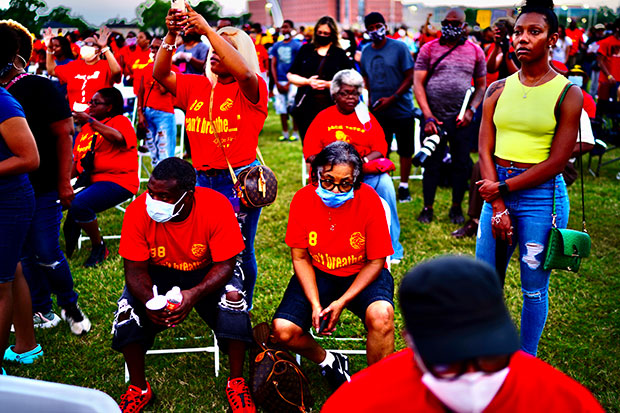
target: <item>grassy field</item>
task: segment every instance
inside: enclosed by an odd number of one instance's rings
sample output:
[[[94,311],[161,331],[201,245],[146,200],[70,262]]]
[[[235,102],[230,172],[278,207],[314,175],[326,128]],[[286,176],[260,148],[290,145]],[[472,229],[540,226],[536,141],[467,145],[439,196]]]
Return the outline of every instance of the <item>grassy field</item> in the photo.
[[[616,178],[620,162],[603,167],[600,178],[586,177],[586,206],[589,230],[593,241],[591,257],[583,262],[580,273],[556,271],[551,276],[549,317],[540,345],[539,357],[587,386],[608,411],[620,411],[620,315],[619,311],[620,281],[618,268],[620,252],[620,183]],[[6,366],[9,374],[100,389],[116,399],[125,391],[122,356],[110,348],[112,322],[117,300],[124,285],[122,261],[118,254],[118,241],[109,241],[110,258],[95,270],[86,270],[81,265],[90,253],[88,243],[70,261],[81,306],[93,323],[93,330],[84,337],[73,336],[64,322],[54,329],[37,331],[37,341],[43,345],[46,357],[31,366]],[[254,323],[270,320],[292,273],[288,247],[284,243],[288,208],[294,192],[301,187],[301,143],[278,143],[279,119],[271,113],[261,136],[261,148],[268,164],[274,169],[279,178],[279,196],[276,204],[264,209],[260,220],[256,246],[259,274],[255,294]],[[147,376],[158,399],[146,411],[219,412],[228,410],[224,390],[227,377],[227,358],[223,356],[219,378],[213,375],[213,354],[147,356]],[[474,254],[475,239],[455,240],[449,234],[457,227],[449,222],[450,191],[444,188],[438,191],[433,224],[427,225],[418,224],[416,217],[422,207],[422,181],[411,181],[413,202],[398,205],[402,229],[401,240],[405,248],[405,259],[392,269],[397,286],[407,270],[421,261],[442,254]],[[205,340],[179,340],[177,338],[210,335],[202,321],[193,313],[185,323],[160,335],[154,348],[205,345]],[[508,271],[505,293],[509,309],[517,323],[520,317],[521,297],[517,262],[514,257]],[[307,361],[302,364],[311,381],[317,412],[329,394],[318,368]],[[100,215],[100,224],[105,234],[120,234],[122,215],[115,209]],[[569,189],[573,209],[569,227],[580,228],[580,202],[577,184]],[[340,333],[363,336],[361,322],[345,312]],[[397,349],[405,347],[399,332],[404,322],[396,309]],[[365,367],[365,356],[351,356],[353,372]]]

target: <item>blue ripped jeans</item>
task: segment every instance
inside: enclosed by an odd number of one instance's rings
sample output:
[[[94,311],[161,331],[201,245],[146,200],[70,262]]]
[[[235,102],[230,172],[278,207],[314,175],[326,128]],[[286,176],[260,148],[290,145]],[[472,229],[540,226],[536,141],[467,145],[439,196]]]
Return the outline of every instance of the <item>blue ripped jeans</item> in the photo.
[[[235,268],[235,274],[240,276],[243,280],[245,296],[249,309],[252,309],[253,294],[257,276],[257,266],[254,245],[261,208],[247,208],[241,203],[239,208],[235,207],[235,211],[241,230],[245,245],[245,248],[237,258],[237,264]],[[209,175],[197,170],[197,186],[202,187],[210,188],[224,195],[229,199],[234,198],[233,183],[229,172],[226,168],[225,170],[219,170],[215,175]],[[234,169],[235,174],[237,175],[246,168],[255,166],[261,164],[256,160],[249,165]]]
[[[506,249],[507,264],[518,244],[519,250],[519,258],[523,303],[521,319],[521,350],[536,356],[538,343],[542,334],[548,313],[548,291],[550,271],[542,270],[550,231],[552,224],[553,190],[554,178],[536,187],[509,193],[504,202],[509,212],[513,227],[513,245]],[[476,246],[476,258],[489,264],[494,268],[496,267],[496,241],[492,236],[491,220],[493,212],[491,204],[485,202],[481,213]],[[555,189],[557,224],[558,228],[565,228],[568,222],[569,210],[569,201],[564,180],[561,174],[555,178]],[[526,169],[497,167],[498,180],[504,180],[522,174]]]
[[[65,308],[77,302],[78,295],[74,290],[74,282],[67,262],[59,244],[59,233],[62,216],[62,205],[57,202],[58,194],[55,190],[41,194],[37,194],[35,198],[36,202],[35,214],[22,251],[22,262],[24,274],[29,286],[31,295],[33,312],[40,312],[45,314],[52,310],[51,292],[57,295],[58,306]]]
[[[147,122],[148,128],[146,144],[151,154],[153,168],[162,160],[166,158],[175,156],[176,142],[176,126],[174,113],[170,113],[147,107],[143,110]]]

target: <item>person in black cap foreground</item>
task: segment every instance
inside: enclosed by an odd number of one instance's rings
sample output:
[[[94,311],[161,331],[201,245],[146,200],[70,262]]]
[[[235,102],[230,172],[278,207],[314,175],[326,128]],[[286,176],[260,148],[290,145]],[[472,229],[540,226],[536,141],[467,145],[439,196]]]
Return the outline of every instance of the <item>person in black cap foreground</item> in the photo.
[[[405,336],[408,347],[353,376],[351,382],[344,384],[323,406],[322,413],[347,411],[364,412],[390,411],[407,412],[529,412],[603,412],[602,408],[586,388],[544,362],[519,350],[519,338],[503,301],[502,291],[498,277],[490,266],[467,257],[446,256],[421,264],[405,275],[399,292],[402,312],[406,327]]]

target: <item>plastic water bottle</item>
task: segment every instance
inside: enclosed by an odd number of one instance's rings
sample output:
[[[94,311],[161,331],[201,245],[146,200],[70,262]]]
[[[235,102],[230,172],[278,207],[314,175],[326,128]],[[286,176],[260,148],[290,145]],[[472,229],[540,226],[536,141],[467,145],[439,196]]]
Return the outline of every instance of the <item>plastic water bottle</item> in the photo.
[[[166,309],[171,311],[177,308],[181,305],[183,298],[180,288],[174,285],[171,290],[166,293],[166,298],[167,302]]]

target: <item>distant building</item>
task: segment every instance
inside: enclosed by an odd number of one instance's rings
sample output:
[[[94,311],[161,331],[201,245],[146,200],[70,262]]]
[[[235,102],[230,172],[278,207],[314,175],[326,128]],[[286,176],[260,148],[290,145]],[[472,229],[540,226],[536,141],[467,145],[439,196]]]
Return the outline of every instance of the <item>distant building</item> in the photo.
[[[273,23],[271,17],[266,10],[266,4],[279,1],[284,19],[291,19],[296,25],[313,26],[320,17],[327,15],[332,16],[343,28],[358,27],[363,27],[363,17],[374,10],[383,14],[389,25],[401,23],[403,16],[403,7],[400,0],[248,0],[248,11],[251,15],[251,21],[270,27]]]

